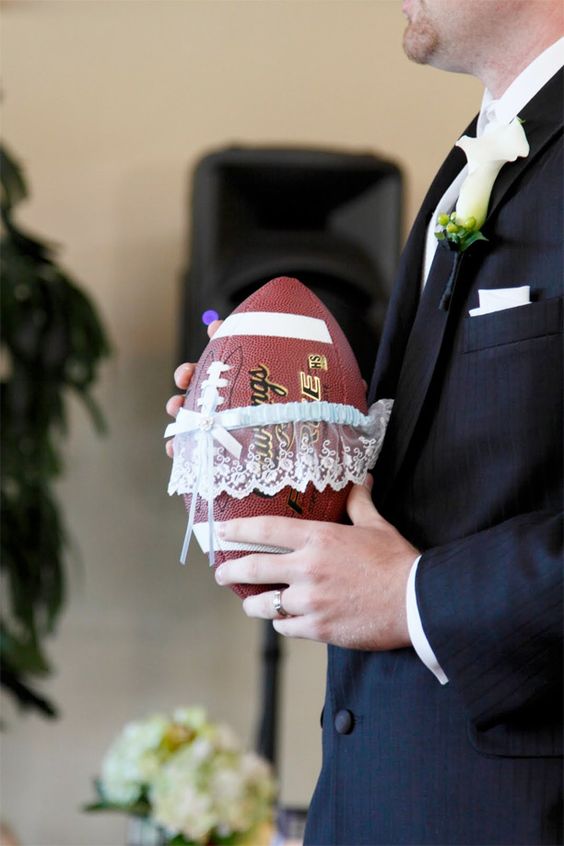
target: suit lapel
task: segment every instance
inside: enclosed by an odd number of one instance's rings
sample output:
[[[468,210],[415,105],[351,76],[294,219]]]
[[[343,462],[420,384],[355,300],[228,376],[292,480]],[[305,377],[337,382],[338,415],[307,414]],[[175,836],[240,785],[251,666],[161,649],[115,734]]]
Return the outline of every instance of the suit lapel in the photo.
[[[441,196],[465,163],[465,155],[454,147],[433,183],[415,223],[401,263],[397,291],[390,304],[390,314],[382,340],[384,347],[378,356],[370,394],[371,401],[378,397],[395,396],[395,403],[383,448],[376,469],[374,494],[377,505],[381,505],[403,462],[422,410],[437,363],[448,325],[455,319],[456,303],[446,312],[439,309],[439,302],[454,261],[455,254],[445,249],[437,249],[423,294],[417,307],[425,232],[431,215]],[[530,147],[530,155],[503,168],[494,186],[487,221],[483,228],[492,243],[495,239],[494,226],[496,213],[507,193],[559,130],[562,124],[562,71],[560,71],[525,108],[521,114]],[[464,134],[475,135],[475,121]]]
[[[407,342],[420,299],[422,264],[427,228],[431,217],[441,197],[465,164],[465,155],[459,148],[453,147],[434,179],[418,213],[401,256],[397,277],[388,308],[386,320],[379,347],[369,393],[369,402],[381,397],[394,397]],[[467,132],[475,131],[475,120],[468,127]]]
[[[448,312],[438,307],[446,283],[457,257],[455,253],[440,247],[436,252],[415,319],[406,347],[403,365],[400,372],[395,401],[382,451],[376,469],[375,495],[378,505],[382,502],[403,461],[420,415],[435,369],[446,331],[454,316],[454,295]]]
[[[507,164],[502,168],[492,190],[487,219],[484,229],[486,236],[494,223],[495,215],[505,196],[524,171],[529,168],[544,148],[562,128],[564,114],[563,109],[563,93],[564,71],[560,70],[523,109],[520,115],[530,148],[529,156]],[[496,236],[492,233],[492,239]]]

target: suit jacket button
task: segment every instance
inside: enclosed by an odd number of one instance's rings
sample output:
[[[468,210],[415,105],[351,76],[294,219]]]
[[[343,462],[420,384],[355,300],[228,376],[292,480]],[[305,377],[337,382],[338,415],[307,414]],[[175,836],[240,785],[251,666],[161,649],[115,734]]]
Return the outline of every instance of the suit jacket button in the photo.
[[[334,725],[338,734],[348,734],[352,732],[354,725],[354,715],[349,709],[344,709],[338,711],[334,719]]]

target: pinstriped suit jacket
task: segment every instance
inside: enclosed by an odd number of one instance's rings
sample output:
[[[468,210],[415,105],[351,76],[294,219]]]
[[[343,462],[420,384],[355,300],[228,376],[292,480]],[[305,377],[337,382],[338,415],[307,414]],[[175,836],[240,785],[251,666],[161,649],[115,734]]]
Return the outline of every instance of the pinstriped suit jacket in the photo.
[[[405,248],[375,368],[370,398],[396,397],[383,452],[375,470],[374,500],[381,513],[423,552],[415,585],[423,628],[450,682],[442,687],[411,649],[378,654],[329,647],[328,681],[323,723],[323,767],[309,813],[306,843],[320,844],[441,844],[555,844],[561,842],[562,590],[562,352],[563,294],[562,217],[562,140],[563,72],[558,73],[521,113],[531,150],[529,156],[503,168],[494,187],[484,233],[489,241],[477,243],[465,253],[448,313],[437,308],[454,255],[439,247],[421,300],[420,275],[426,227],[440,197],[465,162],[463,152],[454,147],[432,184]],[[471,318],[467,310],[478,305],[478,289],[530,285],[532,305]]]

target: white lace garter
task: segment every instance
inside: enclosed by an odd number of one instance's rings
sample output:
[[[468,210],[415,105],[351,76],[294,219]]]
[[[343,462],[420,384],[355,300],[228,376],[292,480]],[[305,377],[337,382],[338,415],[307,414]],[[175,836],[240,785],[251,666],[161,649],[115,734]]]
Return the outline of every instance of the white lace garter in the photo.
[[[194,521],[197,494],[208,501],[208,512],[210,564],[214,564],[213,541],[213,500],[222,492],[240,500],[255,491],[272,496],[288,485],[302,493],[310,482],[321,492],[328,486],[340,491],[349,483],[362,484],[369,470],[374,467],[381,448],[394,400],[382,399],[373,404],[366,415],[352,406],[322,401],[306,402],[272,403],[218,411],[223,401],[219,391],[229,383],[223,375],[230,367],[220,362],[212,362],[198,400],[199,412],[181,408],[175,421],[166,428],[165,437],[174,436],[174,456],[168,494],[191,494],[191,505],[186,536],[181,558],[184,563]]]

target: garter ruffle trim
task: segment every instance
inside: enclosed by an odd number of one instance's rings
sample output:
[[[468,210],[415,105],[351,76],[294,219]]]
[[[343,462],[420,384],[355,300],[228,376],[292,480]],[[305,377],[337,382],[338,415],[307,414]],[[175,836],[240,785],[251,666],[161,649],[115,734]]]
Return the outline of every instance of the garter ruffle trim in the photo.
[[[287,486],[303,492],[310,482],[321,492],[328,486],[339,491],[349,483],[362,484],[379,456],[394,400],[382,399],[373,404],[365,416],[353,407],[334,403],[284,403],[230,410],[206,416],[195,412],[180,413],[176,423],[168,427],[167,436],[174,435],[174,458],[168,490],[169,494],[197,494],[209,501],[223,493],[240,500],[255,491],[272,496]]]

